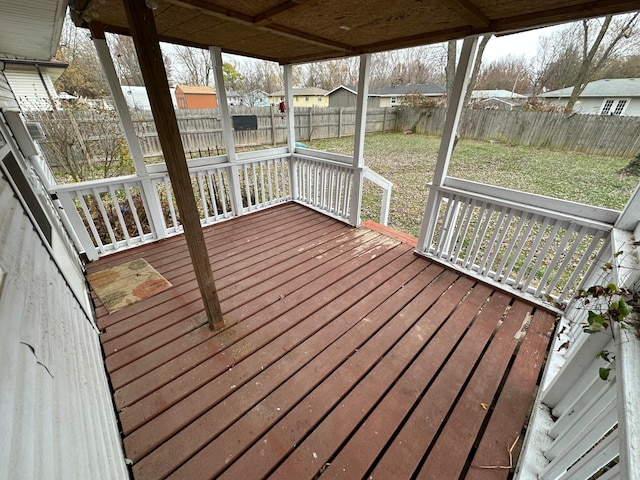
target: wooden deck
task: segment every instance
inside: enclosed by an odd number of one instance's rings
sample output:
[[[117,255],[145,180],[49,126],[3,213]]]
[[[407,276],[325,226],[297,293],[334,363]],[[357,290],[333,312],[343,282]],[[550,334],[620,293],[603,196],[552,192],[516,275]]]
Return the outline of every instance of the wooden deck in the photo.
[[[184,239],[180,235],[103,258],[88,267],[89,273],[142,256],[174,285],[168,290],[111,314],[95,299],[102,344],[119,414],[126,455],[132,461],[134,478],[310,479],[314,478],[435,479],[507,479],[510,447],[522,434],[553,330],[555,315],[415,255],[410,245],[368,228],[355,229],[299,205],[287,204],[204,229],[227,328],[217,334],[208,330]]]

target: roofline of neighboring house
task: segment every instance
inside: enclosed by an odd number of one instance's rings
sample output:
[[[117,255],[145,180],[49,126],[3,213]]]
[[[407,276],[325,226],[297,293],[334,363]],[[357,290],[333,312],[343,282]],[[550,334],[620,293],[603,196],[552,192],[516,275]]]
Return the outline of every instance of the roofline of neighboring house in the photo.
[[[348,91],[356,95],[357,95],[357,91],[343,85],[339,85],[330,91],[325,94],[325,96],[327,96],[340,89],[343,89]]]
[[[395,97],[413,95],[417,95],[429,97],[444,96],[446,95],[446,92],[439,93],[439,92],[430,93],[410,92],[405,93],[400,93],[382,94],[370,93],[369,96],[372,97],[390,97],[388,98]]]

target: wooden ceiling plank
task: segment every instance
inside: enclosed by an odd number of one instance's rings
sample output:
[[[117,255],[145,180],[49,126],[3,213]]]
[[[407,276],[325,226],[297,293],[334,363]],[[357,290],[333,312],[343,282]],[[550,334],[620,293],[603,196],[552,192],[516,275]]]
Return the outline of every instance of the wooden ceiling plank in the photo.
[[[462,17],[472,26],[475,28],[488,28],[491,24],[491,20],[484,15],[477,7],[467,0],[439,0],[443,5]]]
[[[207,249],[203,234],[190,176],[183,148],[175,112],[171,100],[166,72],[164,66],[152,10],[148,8],[140,1],[125,2],[125,10],[129,26],[132,32],[141,71],[149,99],[155,123],[180,216],[180,220],[184,228],[184,234],[207,317],[212,329],[221,329],[224,323]]]
[[[254,17],[253,24],[265,26],[271,23],[270,17],[277,15],[295,8],[309,0],[288,0],[275,7],[272,8]]]
[[[220,17],[232,22],[257,28],[301,41],[301,42],[314,44],[321,47],[347,52],[351,54],[355,54],[351,46],[320,37],[315,36],[308,33],[295,30],[284,26],[271,23],[267,25],[259,25],[254,22],[254,18],[232,10],[227,8],[215,6],[200,0],[167,0],[168,2],[182,7],[195,9],[204,14]]]

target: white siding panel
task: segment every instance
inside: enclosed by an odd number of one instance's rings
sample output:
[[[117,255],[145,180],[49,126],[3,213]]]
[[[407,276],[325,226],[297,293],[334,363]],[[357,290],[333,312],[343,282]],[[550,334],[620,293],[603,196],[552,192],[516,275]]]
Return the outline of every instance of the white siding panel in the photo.
[[[0,175],[0,269],[5,273],[0,290],[0,420],[0,479],[30,478],[127,479],[128,475],[97,334],[91,319],[86,316],[30,222],[4,176]]]
[[[52,105],[52,100],[56,102],[56,94],[54,86],[47,75],[43,73],[46,85],[34,67],[28,69],[22,68],[14,70],[8,65],[5,71],[5,75],[23,111],[50,111],[59,106],[56,104]]]
[[[14,110],[18,108],[18,106],[4,74],[2,71],[0,71],[0,108],[5,109],[9,109]],[[0,70],[4,68],[3,62],[0,62]]]

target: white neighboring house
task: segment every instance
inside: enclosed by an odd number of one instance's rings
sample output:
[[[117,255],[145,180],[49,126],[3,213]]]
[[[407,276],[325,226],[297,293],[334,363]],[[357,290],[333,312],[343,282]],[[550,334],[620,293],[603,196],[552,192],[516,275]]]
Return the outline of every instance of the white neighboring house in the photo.
[[[511,110],[519,107],[527,100],[527,96],[507,90],[501,89],[495,89],[493,90],[474,90],[471,95],[470,103],[480,105],[485,108],[504,110]]]
[[[125,99],[130,110],[135,111],[150,111],[151,109],[146,89],[144,86],[121,86]],[[178,107],[175,95],[175,87],[170,88],[172,102],[175,110]]]
[[[640,116],[640,78],[628,78],[626,79],[607,79],[599,80],[588,83],[574,107],[574,113],[601,115]],[[574,87],[568,87],[563,89],[551,91],[539,95],[538,97],[555,104],[564,107],[567,103]]]
[[[48,111],[60,108],[60,102],[54,86],[55,81],[59,78],[67,67],[67,63],[56,61],[43,61],[3,58],[0,61],[5,64],[4,74],[13,92],[22,111]]]

